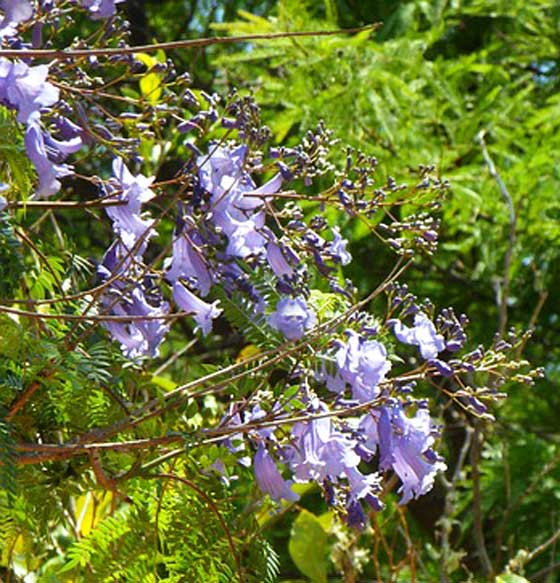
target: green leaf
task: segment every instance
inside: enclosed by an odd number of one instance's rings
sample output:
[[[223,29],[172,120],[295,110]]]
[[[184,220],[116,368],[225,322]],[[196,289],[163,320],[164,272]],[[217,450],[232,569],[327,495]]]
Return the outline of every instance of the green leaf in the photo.
[[[292,526],[288,549],[291,557],[298,569],[312,581],[315,583],[326,583],[327,579],[327,566],[326,553],[327,535],[318,518],[314,515],[306,510],[302,510]]]
[[[527,579],[518,575],[512,574],[502,574],[496,577],[495,583],[531,583]]]

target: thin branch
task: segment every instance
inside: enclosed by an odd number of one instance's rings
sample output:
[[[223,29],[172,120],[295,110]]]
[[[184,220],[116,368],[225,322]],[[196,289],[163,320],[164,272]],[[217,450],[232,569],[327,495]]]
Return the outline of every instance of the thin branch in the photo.
[[[483,519],[481,503],[480,474],[479,462],[480,462],[481,433],[480,422],[475,420],[471,451],[471,466],[473,498],[473,503],[472,507],[473,513],[473,533],[476,547],[478,554],[485,576],[489,578],[493,575],[493,567],[488,554],[486,547],[483,530]]]
[[[171,320],[181,317],[191,315],[191,312],[176,312],[168,314],[156,315],[129,315],[125,316],[113,315],[99,315],[65,314],[62,313],[56,314],[33,312],[18,309],[0,305],[0,312],[10,313],[16,315],[34,319],[86,321],[101,322],[106,321],[126,323],[136,321]]]
[[[501,562],[502,552],[502,543],[509,520],[513,512],[521,503],[525,499],[542,484],[543,479],[560,463],[560,450],[542,469],[531,481],[530,483],[524,491],[514,499],[513,499],[504,512],[503,517],[497,530],[496,540],[497,556],[497,562]]]
[[[481,147],[483,157],[490,174],[496,181],[501,195],[508,208],[509,220],[509,226],[508,245],[504,260],[504,271],[502,279],[500,297],[498,298],[499,310],[499,332],[502,337],[505,332],[508,318],[508,303],[510,287],[510,281],[511,265],[514,247],[516,239],[516,215],[513,200],[504,182],[496,168],[486,146],[484,139],[484,131],[480,131],[477,136],[477,140]]]
[[[25,405],[37,391],[42,386],[42,382],[38,381],[34,381],[20,394],[12,404],[6,416],[6,420],[10,421]],[[42,371],[41,380],[43,382],[52,376],[56,372],[52,369],[47,369]]]
[[[527,563],[532,560],[537,556],[542,553],[556,542],[560,540],[560,529],[558,529],[552,536],[543,543],[530,552],[529,553],[525,562]]]
[[[452,531],[452,516],[455,511],[456,495],[455,486],[460,477],[472,440],[473,430],[471,426],[465,425],[465,437],[451,479],[447,479],[444,474],[441,474],[440,479],[446,489],[444,508],[443,516],[438,521],[441,526],[441,555],[442,559],[440,579],[441,583],[448,583],[448,566],[448,559],[451,548],[449,539]]]
[[[359,33],[366,31],[374,31],[381,25],[377,23],[359,27],[344,29],[317,31],[305,31],[265,33],[226,37],[218,37],[186,40],[128,47],[89,49],[39,49],[31,50],[23,49],[19,50],[5,49],[0,50],[0,57],[15,58],[36,58],[59,59],[63,60],[80,57],[124,55],[138,53],[149,53],[161,50],[167,51],[175,49],[188,49],[204,47],[219,44],[228,44],[260,40],[269,40],[300,37],[320,37]]]
[[[103,207],[120,206],[128,204],[126,200],[110,200],[98,199],[100,200],[78,201],[66,201],[62,200],[56,201],[16,201],[8,202],[7,208],[28,209],[48,209],[52,210],[67,209],[79,209],[95,207]]]

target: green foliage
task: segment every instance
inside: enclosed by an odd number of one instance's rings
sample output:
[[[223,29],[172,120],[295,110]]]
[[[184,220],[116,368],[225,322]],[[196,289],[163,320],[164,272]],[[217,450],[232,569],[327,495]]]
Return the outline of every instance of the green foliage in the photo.
[[[15,235],[14,231],[9,219],[8,215],[0,211],[0,296],[3,298],[9,298],[13,296],[13,292],[17,285],[23,271],[23,264],[20,246],[20,243]]]
[[[0,406],[0,493],[5,493],[8,502],[16,492],[17,478],[17,467],[14,452],[14,447],[15,443],[13,438],[11,426],[3,417],[5,417],[5,412]]]
[[[300,571],[310,579],[313,583],[326,583],[327,579],[327,562],[326,558],[327,542],[327,534],[317,517],[305,510],[302,510],[294,521],[292,527],[288,548],[292,559]]]

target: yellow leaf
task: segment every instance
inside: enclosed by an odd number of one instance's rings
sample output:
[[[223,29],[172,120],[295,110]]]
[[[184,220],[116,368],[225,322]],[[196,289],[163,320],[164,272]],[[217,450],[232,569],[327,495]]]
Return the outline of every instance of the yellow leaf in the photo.
[[[161,86],[162,82],[161,76],[156,73],[148,73],[140,79],[139,85],[142,95],[152,104],[157,104],[162,92]]]
[[[254,344],[249,344],[241,349],[241,350],[237,356],[235,362],[238,363],[242,362],[247,359],[260,353],[260,349]]]
[[[162,92],[162,76],[163,75],[149,71],[161,60],[155,57],[145,53],[135,53],[135,58],[144,64],[148,68],[148,72],[140,79],[139,84],[142,95],[152,104],[157,104]],[[165,60],[165,54],[163,54],[163,60]]]

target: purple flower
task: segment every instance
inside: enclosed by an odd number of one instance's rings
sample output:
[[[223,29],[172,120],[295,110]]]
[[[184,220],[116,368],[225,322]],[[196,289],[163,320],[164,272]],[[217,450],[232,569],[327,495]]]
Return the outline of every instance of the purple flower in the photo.
[[[107,215],[112,219],[114,229],[128,248],[132,249],[139,239],[146,241],[154,232],[150,229],[154,221],[142,219],[140,215],[142,204],[152,199],[156,195],[149,188],[153,181],[153,177],[148,178],[142,175],[133,176],[128,169],[121,158],[115,158],[113,162],[113,172],[114,176],[109,187],[110,194],[115,193],[124,204],[105,207]]]
[[[453,368],[446,362],[439,359],[429,359],[429,364],[434,366],[443,377],[449,378],[453,376],[454,372]]]
[[[432,449],[434,441],[434,430],[428,409],[419,408],[414,417],[407,417],[400,401],[380,409],[379,413],[374,413],[370,419],[362,419],[360,427],[366,434],[366,443],[373,452],[378,445],[380,454],[379,466],[381,470],[393,469],[400,479],[402,484],[399,490],[402,495],[400,503],[404,504],[413,498],[417,498],[431,490],[437,473],[446,469],[446,465],[435,453]],[[374,431],[367,431],[374,427]]]
[[[0,103],[17,110],[17,121],[21,123],[27,123],[32,115],[39,112],[41,108],[54,105],[59,100],[59,90],[53,85],[46,81],[48,73],[48,65],[42,65],[30,67],[21,61],[12,62],[0,57]]]
[[[0,39],[7,36],[11,36],[15,34],[17,25],[30,19],[33,14],[33,8],[31,4],[28,0],[0,0],[0,8],[4,12],[4,16],[0,21]]]
[[[274,312],[268,317],[268,324],[281,332],[289,340],[301,339],[304,335],[306,330],[313,328],[316,323],[316,316],[314,310],[308,307],[307,304],[303,298],[293,298],[285,297],[279,301]]]
[[[173,285],[173,296],[177,305],[180,309],[193,315],[194,319],[204,336],[208,335],[212,327],[212,320],[219,316],[223,310],[217,307],[219,301],[210,304],[200,299],[179,282],[177,280]]]
[[[365,340],[356,332],[348,330],[348,341],[340,346],[335,356],[337,370],[335,376],[327,376],[327,387],[334,392],[342,392],[347,384],[351,385],[353,398],[361,402],[366,402],[376,398],[380,392],[378,388],[379,383],[383,381],[391,368],[391,364],[387,357],[387,352],[383,344],[375,340]]]
[[[232,256],[244,258],[250,255],[262,254],[266,240],[260,232],[264,225],[265,219],[263,208],[267,194],[272,194],[280,188],[282,180],[279,174],[258,189],[251,177],[243,168],[247,148],[243,145],[235,148],[217,147],[207,156],[202,156],[198,158],[200,184],[210,195],[211,212],[210,219],[228,238],[227,253]]]
[[[406,344],[411,344],[419,347],[421,354],[424,359],[435,359],[439,353],[445,349],[445,341],[442,335],[437,333],[434,323],[423,313],[420,312],[415,315],[414,322],[414,327],[410,328],[405,325],[399,320],[392,320],[387,323],[393,324],[393,331],[398,340]]]
[[[81,6],[89,10],[92,19],[97,20],[109,18],[116,14],[116,5],[124,1],[125,0],[80,0]]]
[[[276,277],[289,276],[293,275],[294,271],[293,269],[286,259],[282,250],[282,248],[274,241],[272,240],[267,243],[267,260]]]
[[[58,179],[73,173],[69,166],[52,162],[49,158],[44,132],[39,124],[38,116],[35,116],[29,120],[24,139],[27,155],[36,168],[39,181],[37,189],[33,198],[44,198],[54,195],[60,188],[61,184]]]
[[[294,427],[292,433],[292,454],[289,460],[290,467],[294,473],[294,479],[299,482],[314,481],[322,485],[327,481],[335,485],[343,478],[347,479],[349,487],[349,500],[355,502],[363,500],[367,502],[376,510],[380,509],[382,505],[377,496],[381,489],[380,484],[380,478],[377,473],[364,475],[358,469],[361,459],[357,452],[358,442],[350,435],[334,429],[331,418],[326,417],[298,423]],[[328,411],[327,407],[321,402],[313,409],[319,411]]]
[[[281,475],[273,459],[261,441],[254,458],[254,471],[256,479],[260,489],[264,492],[269,494],[272,499],[276,501],[283,499],[291,501],[295,501],[299,499],[299,495],[292,491],[291,487],[292,483],[290,480],[284,480]]]
[[[252,218],[243,221],[239,221],[230,216],[228,226],[224,230],[228,237],[228,244],[226,250],[227,254],[234,257],[245,258],[251,255],[256,255],[261,253],[264,249],[266,238],[258,231],[264,225],[264,214],[260,213]]]
[[[346,522],[348,526],[355,529],[360,530],[364,529],[366,525],[367,519],[362,506],[358,501],[352,498],[349,498],[346,508]]]
[[[342,265],[346,265],[350,263],[352,259],[351,255],[346,249],[348,242],[347,240],[342,238],[340,234],[340,229],[337,227],[333,227],[332,230],[334,237],[332,243],[331,241],[327,247],[328,253],[337,261]]]
[[[123,353],[127,358],[135,359],[139,357],[148,356],[153,358],[158,355],[159,347],[169,329],[166,319],[158,319],[157,316],[166,316],[169,312],[169,304],[161,299],[157,294],[149,300],[143,287],[138,285],[130,292],[119,298],[121,291],[110,292],[104,295],[101,304],[109,309],[111,315],[122,316],[151,316],[148,320],[135,319],[128,322],[105,321],[104,325],[114,339],[120,342]]]
[[[212,278],[205,258],[199,247],[195,244],[193,239],[196,237],[196,233],[193,229],[189,230],[184,228],[173,241],[173,254],[171,260],[168,260],[169,268],[166,274],[166,278],[173,283],[180,278],[185,278],[198,290],[203,297],[207,295],[212,285]]]

